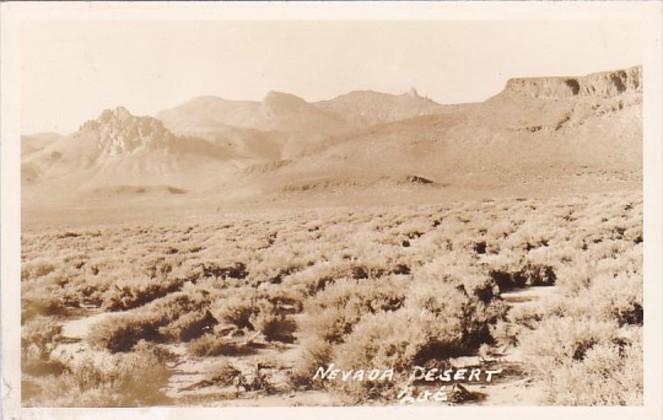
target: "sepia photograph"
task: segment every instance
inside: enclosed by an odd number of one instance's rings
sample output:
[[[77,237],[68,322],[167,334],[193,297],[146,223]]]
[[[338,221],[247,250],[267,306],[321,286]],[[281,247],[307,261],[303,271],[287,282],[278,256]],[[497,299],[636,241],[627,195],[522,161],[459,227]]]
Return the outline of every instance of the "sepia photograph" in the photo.
[[[513,14],[519,5],[363,4],[239,5],[157,6],[106,3],[26,8],[11,2],[3,4],[3,321],[3,366],[18,371],[16,382],[3,380],[3,396],[17,400],[17,410],[68,408],[408,407],[412,408],[543,407],[645,407],[648,395],[658,395],[660,368],[660,343],[646,346],[646,330],[660,334],[660,231],[660,210],[660,61],[660,3],[595,2],[593,14],[561,1],[557,9],[546,2]],[[503,17],[471,16],[483,7],[505,7]],[[644,348],[657,360],[647,363]]]

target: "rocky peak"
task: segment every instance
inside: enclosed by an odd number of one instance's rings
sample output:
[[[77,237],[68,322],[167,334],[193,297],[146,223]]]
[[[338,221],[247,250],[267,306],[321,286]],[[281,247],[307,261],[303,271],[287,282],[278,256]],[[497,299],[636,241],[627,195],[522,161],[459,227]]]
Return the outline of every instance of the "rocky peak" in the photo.
[[[75,135],[78,138],[91,139],[96,142],[103,155],[117,155],[162,147],[166,147],[176,137],[163,126],[162,122],[152,117],[134,116],[125,108],[120,106],[113,109],[104,110],[98,118],[84,123]]]
[[[98,120],[104,122],[109,122],[114,120],[122,122],[130,120],[132,117],[131,113],[123,106],[119,106],[113,109],[105,109],[99,117]]]

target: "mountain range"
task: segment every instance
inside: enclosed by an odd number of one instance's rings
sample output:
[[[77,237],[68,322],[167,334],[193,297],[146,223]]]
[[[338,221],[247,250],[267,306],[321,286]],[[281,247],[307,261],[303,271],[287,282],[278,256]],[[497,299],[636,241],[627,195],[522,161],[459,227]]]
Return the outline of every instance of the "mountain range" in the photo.
[[[206,95],[150,116],[134,116],[124,106],[102,111],[98,118],[83,123],[74,134],[45,133],[22,136],[22,183],[24,202],[37,202],[44,199],[127,195],[145,193],[237,196],[386,189],[497,189],[515,185],[595,183],[639,181],[642,173],[642,68],[635,67],[580,76],[521,78],[509,79],[502,91],[482,102],[445,105],[419,95],[415,89],[399,95],[368,91],[354,91],[329,100],[310,102],[291,94],[271,91],[260,101],[234,101]]]

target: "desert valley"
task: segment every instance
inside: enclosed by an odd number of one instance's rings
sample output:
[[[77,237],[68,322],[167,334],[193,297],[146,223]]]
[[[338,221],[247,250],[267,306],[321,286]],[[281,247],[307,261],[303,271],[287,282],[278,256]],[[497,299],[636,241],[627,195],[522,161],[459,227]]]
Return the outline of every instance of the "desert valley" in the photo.
[[[407,400],[417,404],[562,405],[633,405],[642,403],[642,67],[632,67],[589,74],[509,79],[502,91],[478,103],[440,104],[413,89],[400,95],[358,90],[313,103],[289,93],[269,91],[262,101],[239,101],[204,95],[150,116],[136,116],[122,106],[105,110],[72,133],[34,133],[21,137],[22,254],[22,399],[29,406],[249,405],[339,405],[404,404],[403,396],[444,390],[444,399]],[[493,379],[430,381],[409,376],[416,367],[443,372],[500,371]],[[389,380],[321,378],[316,372],[332,365],[346,371],[392,369]]]

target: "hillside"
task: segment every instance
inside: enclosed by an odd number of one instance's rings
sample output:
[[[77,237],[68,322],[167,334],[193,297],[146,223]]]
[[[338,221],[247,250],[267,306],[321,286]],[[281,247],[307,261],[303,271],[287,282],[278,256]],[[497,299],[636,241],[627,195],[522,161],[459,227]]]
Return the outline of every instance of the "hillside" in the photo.
[[[125,108],[119,107],[112,110],[105,110],[97,119],[84,122],[79,130],[69,136],[57,138],[40,149],[25,155],[22,161],[22,179],[25,187],[34,186],[39,193],[36,197],[42,197],[45,190],[52,196],[87,191],[97,191],[101,188],[128,185],[138,186],[169,185],[185,188],[195,188],[202,183],[209,182],[209,174],[224,170],[229,171],[234,155],[230,149],[200,139],[175,136],[156,118],[134,116]],[[28,190],[26,196],[31,198],[33,191]]]
[[[316,107],[338,114],[351,124],[358,127],[363,127],[406,119],[418,116],[448,112],[463,105],[441,105],[428,98],[420,96],[414,87],[408,93],[394,95],[371,91],[354,91],[337,97],[333,99],[315,103]]]
[[[378,201],[416,192],[422,200],[436,200],[451,194],[488,194],[512,191],[525,194],[550,190],[553,184],[558,191],[632,188],[642,181],[642,86],[641,67],[577,76],[508,79],[503,90],[480,104],[440,105],[414,91],[399,96],[361,90],[313,104],[289,93],[269,92],[262,102],[230,101],[214,97],[202,97],[158,114],[158,118],[133,116],[123,107],[105,111],[69,136],[27,136],[23,138],[22,174],[25,202],[37,203],[44,198],[63,197],[63,204],[74,197],[145,197],[151,195],[180,195],[179,201],[197,197],[209,203],[229,203],[238,200],[291,199],[294,192],[302,200],[315,197],[321,199],[333,193],[343,200],[375,196]]]
[[[52,143],[53,143],[63,138],[63,136],[57,133],[49,132],[44,133],[37,133],[29,135],[25,135],[21,136],[21,156],[24,157],[40,150]]]
[[[232,128],[249,129],[264,131],[329,131],[334,132],[347,128],[339,117],[321,109],[292,94],[269,91],[262,102],[250,101],[234,101],[212,96],[197,97],[182,105],[159,112],[156,117],[163,122],[166,127],[177,133],[187,133],[193,131],[224,131]]]
[[[329,100],[310,103],[292,94],[270,91],[261,102],[249,101],[233,101],[211,96],[198,97],[184,104],[159,112],[157,116],[167,128],[177,134],[200,137],[213,143],[227,145],[247,159],[290,159],[324,147],[338,137],[343,137],[354,131],[378,124],[396,121],[416,116],[447,112],[459,108],[454,105],[441,105],[427,98],[419,96],[413,88],[409,93],[398,95],[369,91],[354,91]]]
[[[633,180],[639,179],[642,167],[641,88],[639,67],[622,71],[598,73],[578,78],[538,78],[509,80],[503,91],[482,103],[464,106],[443,114],[427,115],[370,127],[329,143],[324,149],[270,175],[269,183],[290,185],[308,179],[315,179],[328,184],[330,179],[343,178],[378,180],[387,177],[399,179],[409,175],[419,175],[441,184],[472,188],[481,186],[497,187],[536,180],[566,179],[593,177],[595,182]],[[575,95],[566,82],[578,87]]]

